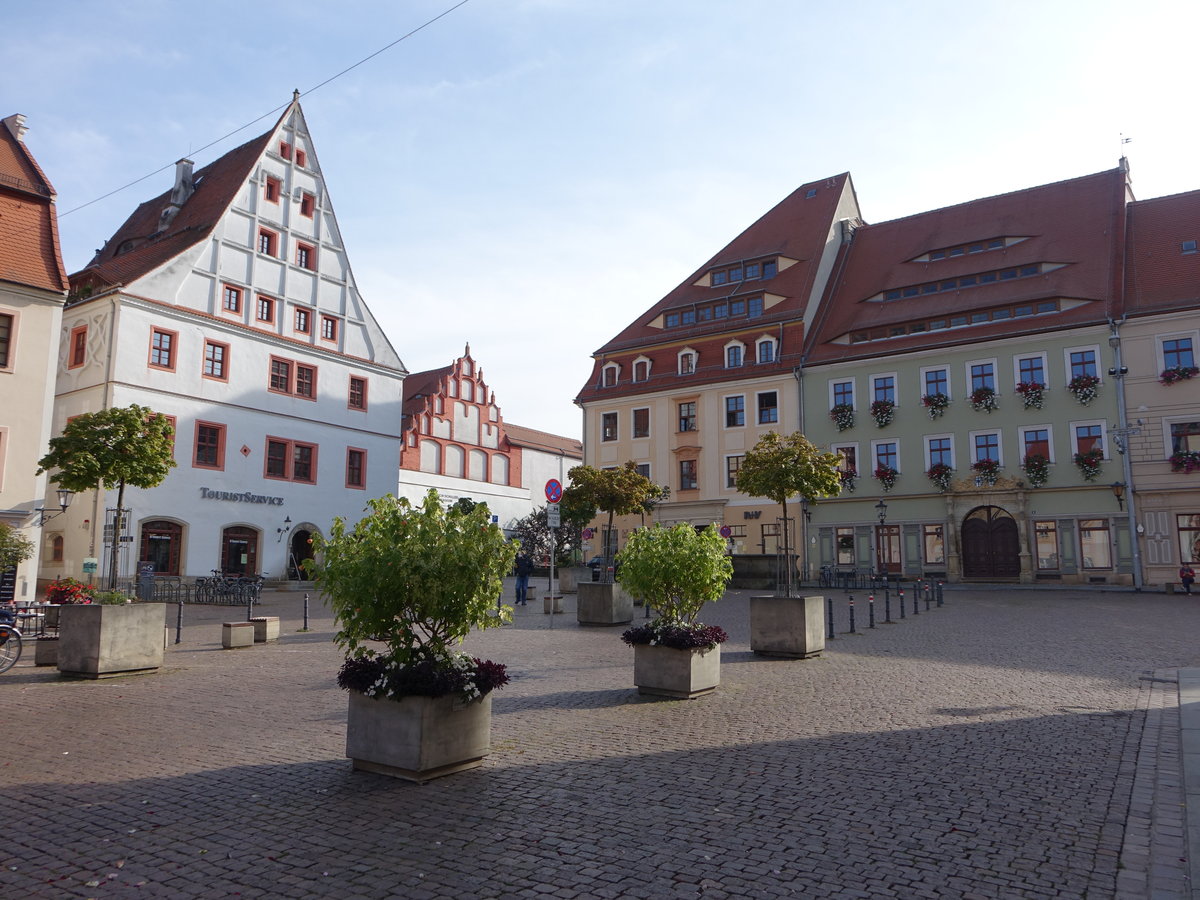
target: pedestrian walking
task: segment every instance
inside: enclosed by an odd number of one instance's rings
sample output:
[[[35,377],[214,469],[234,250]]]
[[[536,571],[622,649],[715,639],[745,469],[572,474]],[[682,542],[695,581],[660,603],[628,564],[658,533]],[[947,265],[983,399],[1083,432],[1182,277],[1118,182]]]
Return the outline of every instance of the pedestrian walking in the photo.
[[[1184,562],[1181,566],[1179,572],[1180,581],[1184,589],[1185,593],[1190,595],[1192,592],[1192,586],[1195,580],[1195,573],[1190,563]]]
[[[516,596],[515,605],[527,606],[527,593],[529,578],[533,571],[533,561],[527,554],[521,553],[516,558]]]

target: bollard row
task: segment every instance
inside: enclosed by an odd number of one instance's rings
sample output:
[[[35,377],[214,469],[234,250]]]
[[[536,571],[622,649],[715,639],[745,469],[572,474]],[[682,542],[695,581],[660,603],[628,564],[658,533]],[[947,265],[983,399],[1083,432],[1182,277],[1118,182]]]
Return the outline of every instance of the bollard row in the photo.
[[[921,579],[916,582],[911,593],[912,603],[911,612],[914,617],[921,613],[921,603],[924,603],[925,611],[944,606],[944,582]],[[826,640],[835,640],[837,632],[834,597],[826,596]],[[848,593],[846,606],[848,627],[844,633],[852,634],[863,633],[858,631],[854,593]],[[898,620],[892,619],[893,605],[889,583],[884,580],[884,624],[896,624]],[[908,616],[908,607],[904,586],[898,586],[896,601],[900,621]],[[875,609],[876,595],[870,592],[867,598],[867,615],[868,629],[874,629],[877,625]]]

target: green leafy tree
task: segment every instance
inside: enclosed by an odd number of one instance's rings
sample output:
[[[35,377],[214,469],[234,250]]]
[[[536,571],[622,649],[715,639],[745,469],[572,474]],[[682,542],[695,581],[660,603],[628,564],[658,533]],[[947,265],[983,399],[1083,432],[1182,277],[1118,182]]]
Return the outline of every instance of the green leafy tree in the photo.
[[[478,503],[471,498],[467,497],[459,497],[452,506],[464,513],[469,513],[474,510]]]
[[[146,489],[160,485],[174,465],[172,440],[173,429],[165,415],[135,404],[125,408],[110,408],[77,416],[68,422],[61,435],[50,440],[48,453],[39,460],[38,474],[51,470],[49,480],[63,488],[74,491],[85,491],[100,488],[118,488],[117,509],[123,510],[126,485]],[[119,543],[114,539],[110,559],[110,589],[116,586]]]
[[[576,517],[569,516],[560,503],[560,526],[554,530],[548,526],[547,507],[536,509],[513,525],[511,533],[520,543],[522,551],[536,561],[549,556],[552,537],[557,566],[567,565],[578,556],[582,537],[582,527],[595,515],[594,508],[589,516],[581,521]]]
[[[606,540],[611,541],[614,516],[644,513],[648,504],[660,497],[661,490],[637,471],[635,462],[629,461],[619,468],[611,469],[599,469],[586,465],[573,467],[568,474],[570,483],[564,492],[564,501],[581,508],[590,505],[601,512],[607,512]],[[605,545],[604,555],[611,557],[615,548]]]
[[[620,567],[617,579],[629,593],[642,599],[656,611],[659,625],[693,626],[703,604],[721,599],[732,576],[732,560],[725,554],[726,544],[714,524],[700,531],[685,522],[670,527],[657,525],[635,531],[619,555]]]
[[[374,658],[378,653],[369,642],[383,642],[388,663],[400,668],[427,661],[439,666],[453,666],[452,647],[462,642],[472,629],[494,627],[510,620],[511,608],[503,607],[497,616],[497,599],[502,593],[504,575],[512,568],[518,545],[507,540],[483,503],[466,513],[454,505],[445,510],[436,491],[431,489],[420,506],[389,496],[369,500],[370,513],[350,529],[341,517],[335,519],[328,538],[314,535],[315,558],[303,564],[329,599],[340,628],[334,640],[351,656]]]
[[[0,522],[0,571],[10,567],[18,565],[33,556],[35,548],[34,543],[8,524]]]
[[[775,432],[767,432],[745,456],[736,479],[736,489],[751,496],[768,498],[781,504],[784,524],[783,530],[785,567],[783,589],[786,595],[791,595],[794,575],[787,523],[787,500],[798,495],[813,501],[840,493],[841,483],[839,468],[840,457],[835,454],[821,451],[800,432],[784,437]]]

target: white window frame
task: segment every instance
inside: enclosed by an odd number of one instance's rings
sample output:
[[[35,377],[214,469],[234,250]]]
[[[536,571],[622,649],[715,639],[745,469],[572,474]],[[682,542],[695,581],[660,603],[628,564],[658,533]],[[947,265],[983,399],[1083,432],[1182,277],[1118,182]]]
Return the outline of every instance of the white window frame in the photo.
[[[1026,445],[1025,436],[1028,431],[1045,430],[1048,434],[1048,459],[1050,463],[1055,463],[1056,459],[1054,435],[1054,430],[1051,424],[1032,424],[1018,427],[1018,455],[1021,463],[1023,463],[1026,454],[1025,449]]]
[[[946,380],[947,384],[946,394],[949,399],[953,400],[954,396],[952,386],[953,384],[952,371],[950,364],[942,364],[922,367],[919,374],[919,396],[924,396],[926,391],[926,373],[936,371],[945,371],[947,376]]]
[[[778,339],[770,335],[763,335],[755,339],[754,343],[755,353],[755,364],[759,364],[764,362],[761,358],[760,348],[763,343],[770,343],[772,352],[772,359],[765,361],[772,364],[778,360]]]
[[[998,463],[1001,467],[1005,467],[1005,455],[1004,448],[1003,431],[997,427],[973,430],[968,433],[969,446],[968,450],[971,465],[979,461],[976,454],[976,436],[993,435],[997,436],[997,447],[999,455]]]
[[[1064,374],[1064,385],[1069,383],[1073,377],[1071,373],[1071,354],[1086,351],[1091,351],[1095,354],[1096,366],[1096,374],[1102,384],[1104,383],[1105,367],[1105,362],[1101,353],[1100,344],[1084,345],[1064,348],[1063,352]]]
[[[614,387],[619,384],[620,378],[621,366],[617,363],[611,362],[605,364],[602,369],[601,387]],[[611,385],[607,382],[607,373],[611,371],[613,374],[613,379]]]
[[[1047,390],[1051,387],[1051,375],[1046,351],[1015,354],[1012,361],[1013,365],[1013,385],[1019,384],[1021,379],[1020,362],[1025,359],[1040,358],[1043,375],[1043,383]]]
[[[893,385],[894,405],[898,408],[900,407],[901,393],[900,379],[897,372],[893,371],[891,372],[873,373],[868,377],[869,395],[871,404],[875,402],[875,394],[876,380],[883,378],[891,378]]]
[[[855,377],[847,378],[833,378],[828,380],[828,405],[831,409],[835,403],[835,385],[847,383],[851,384],[852,400],[852,404],[857,410],[858,404],[858,391]]]
[[[1174,454],[1171,430],[1171,426],[1175,424],[1187,423],[1200,421],[1200,413],[1189,415],[1179,415],[1162,418],[1163,460],[1169,459]],[[1072,441],[1074,436],[1072,432]]]
[[[699,369],[699,354],[694,348],[686,347],[677,352],[677,374],[682,375],[694,374]],[[689,355],[691,356],[691,367],[685,371],[683,365],[683,359]]]
[[[1076,427],[1100,426],[1101,446],[1104,461],[1111,460],[1111,452],[1106,420],[1100,419],[1092,419],[1090,420],[1072,420],[1068,426],[1070,452],[1072,459],[1078,450]],[[1169,445],[1169,427],[1168,429],[1168,447]]]
[[[924,471],[928,471],[932,464],[932,460],[929,442],[936,439],[949,439],[950,443],[950,456],[951,460],[950,465],[957,471],[959,467],[957,461],[957,448],[953,433],[941,433],[939,434],[927,434],[923,436]],[[940,367],[930,367],[935,369]]]
[[[652,360],[648,357],[644,355],[640,355],[633,360],[631,371],[631,378],[633,378],[635,383],[643,383],[649,380],[652,372]],[[637,367],[639,363],[646,363],[646,378],[640,381],[636,380]]]
[[[723,352],[724,367],[727,369],[734,368],[742,368],[746,366],[746,346],[744,342],[737,340],[731,340],[724,345]],[[729,351],[731,347],[736,347],[740,348],[741,354],[741,363],[737,366],[733,366],[729,365]]]
[[[860,477],[862,474],[859,466],[861,463],[861,456],[859,452],[859,442],[840,442],[831,445],[830,452],[836,455],[842,455],[838,452],[844,448],[852,450],[856,461],[856,469]]]
[[[974,391],[972,374],[971,370],[973,366],[991,365],[996,395],[1000,396],[1002,392],[999,377],[998,359],[995,357],[969,360],[964,363],[964,397],[970,397]]]
[[[902,454],[902,450],[901,441],[897,438],[885,438],[881,439],[872,439],[871,444],[870,469],[866,474],[872,478],[877,467],[878,455],[877,448],[884,444],[894,444],[896,447],[896,459],[897,463],[896,468],[897,473],[903,474],[903,470],[901,466]],[[859,475],[863,474],[860,468]]]

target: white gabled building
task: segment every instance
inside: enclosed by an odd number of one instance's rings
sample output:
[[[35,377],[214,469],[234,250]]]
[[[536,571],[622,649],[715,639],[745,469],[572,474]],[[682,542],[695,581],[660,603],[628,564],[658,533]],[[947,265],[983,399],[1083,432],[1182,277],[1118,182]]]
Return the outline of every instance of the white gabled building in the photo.
[[[215,569],[278,578],[294,576],[297,563],[307,556],[311,533],[326,533],[334,515],[357,521],[368,498],[395,492],[400,439],[403,364],[358,292],[314,148],[297,96],[272,129],[195,172],[191,160],[179,161],[173,189],[140,205],[85,268],[71,277],[71,292],[63,319],[54,433],[78,413],[136,403],[166,414],[174,420],[176,469],[155,489],[126,491],[127,516],[119,576],[132,576],[139,561],[151,561],[158,573],[198,576]],[[79,576],[88,557],[107,565],[105,524],[111,522],[115,491],[77,497],[67,514],[53,521],[65,544],[61,561],[43,560],[41,577]]]

